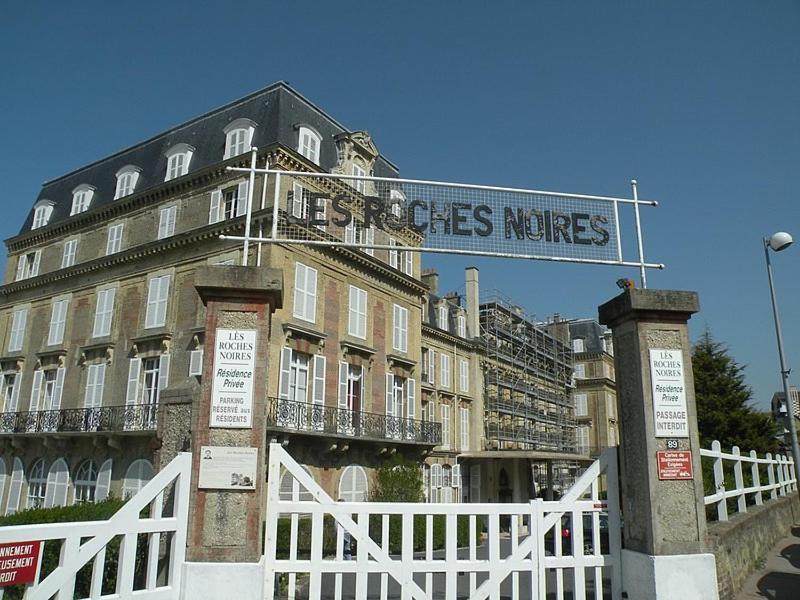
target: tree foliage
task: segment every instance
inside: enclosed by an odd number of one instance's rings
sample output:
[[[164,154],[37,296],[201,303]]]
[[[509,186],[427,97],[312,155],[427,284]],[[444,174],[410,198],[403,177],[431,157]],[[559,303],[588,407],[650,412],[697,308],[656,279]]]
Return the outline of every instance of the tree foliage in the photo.
[[[393,459],[385,463],[376,471],[373,490],[371,497],[372,501],[397,502],[419,502],[423,500],[422,485],[423,487],[422,475],[419,463],[410,461],[396,454]]]
[[[730,356],[726,347],[712,338],[707,330],[694,346],[692,358],[700,441],[703,448],[710,448],[712,440],[718,440],[725,451],[736,445],[744,452],[755,450],[760,454],[777,451],[776,426],[769,415],[758,412],[751,406],[752,390],[745,382],[744,368]]]

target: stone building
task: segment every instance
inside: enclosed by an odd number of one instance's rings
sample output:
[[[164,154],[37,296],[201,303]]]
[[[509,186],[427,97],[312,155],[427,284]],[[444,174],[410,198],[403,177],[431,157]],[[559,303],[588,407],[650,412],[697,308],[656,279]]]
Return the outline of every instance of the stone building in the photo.
[[[398,169],[379,153],[368,133],[350,131],[284,83],[278,83],[44,184],[19,234],[7,240],[8,257],[0,313],[2,387],[0,423],[0,506],[4,512],[136,493],[162,463],[189,446],[192,405],[198,401],[205,339],[205,310],[195,287],[194,272],[203,265],[240,265],[244,259],[242,244],[219,236],[243,234],[249,179],[225,168],[249,166],[252,146],[258,147],[257,164],[285,171],[394,178]],[[448,469],[452,491],[435,493],[437,498],[459,497],[455,447],[463,451],[461,426],[474,418],[479,377],[459,378],[462,360],[471,347],[456,305],[433,297],[421,277],[419,254],[401,248],[419,244],[420,236],[410,229],[391,232],[365,230],[359,221],[372,181],[284,177],[278,187],[274,176],[254,179],[252,225],[258,232],[270,227],[276,198],[281,221],[312,236],[397,246],[396,250],[299,245],[251,244],[247,262],[283,271],[284,305],[273,316],[269,350],[267,441],[281,441],[332,495],[355,500],[369,497],[371,469],[397,453],[417,461],[430,460],[437,475]],[[354,220],[344,226],[310,224],[307,217],[314,191],[347,191]],[[434,347],[452,360],[452,380],[430,383],[422,348]],[[448,308],[447,327],[429,320],[428,308],[437,304]],[[449,447],[441,442],[444,406],[450,407]],[[477,368],[470,354],[469,374]]]

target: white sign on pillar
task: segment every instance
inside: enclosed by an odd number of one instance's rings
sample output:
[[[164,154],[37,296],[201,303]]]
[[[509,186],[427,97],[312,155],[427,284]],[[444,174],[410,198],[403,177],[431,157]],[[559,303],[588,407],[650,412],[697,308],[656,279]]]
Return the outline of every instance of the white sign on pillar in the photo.
[[[655,437],[689,438],[685,378],[682,351],[677,349],[650,349],[650,366],[654,412]]]
[[[256,348],[256,330],[244,329],[217,329],[215,345],[213,379],[209,426],[220,428],[252,428],[253,385]]]

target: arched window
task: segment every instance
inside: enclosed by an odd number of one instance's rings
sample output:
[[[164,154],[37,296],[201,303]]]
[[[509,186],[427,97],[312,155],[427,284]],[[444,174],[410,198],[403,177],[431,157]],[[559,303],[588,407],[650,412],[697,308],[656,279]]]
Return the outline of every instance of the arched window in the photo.
[[[442,482],[441,501],[445,503],[449,503],[453,501],[452,499],[451,478],[451,467],[448,465],[442,465]]]
[[[226,159],[242,154],[251,150],[254,131],[256,124],[248,119],[237,119],[226,126],[224,130],[226,137],[225,153],[223,158]]]
[[[70,215],[78,214],[87,211],[90,205],[96,188],[87,184],[81,184],[72,191],[73,197],[72,206]]]
[[[279,497],[283,501],[309,501],[313,500],[312,494],[303,486],[295,478],[288,470],[284,470],[281,476],[280,483]],[[302,467],[310,476],[311,474],[308,468],[304,466]]]
[[[98,472],[97,467],[93,460],[85,460],[79,467],[76,472],[74,479],[74,504],[95,502],[98,477]]]
[[[61,506],[65,506],[67,502],[67,496],[69,481],[69,472],[67,464],[63,458],[58,458],[51,466],[48,472],[47,483],[44,506],[46,508]]]
[[[40,508],[44,506],[47,484],[47,478],[45,472],[45,463],[44,459],[40,458],[33,465],[30,470],[30,474],[28,480],[28,485],[27,508]]]
[[[31,229],[35,229],[47,225],[52,214],[54,204],[51,200],[41,199],[34,206],[34,215]]]
[[[137,184],[141,169],[133,165],[127,165],[118,171],[116,174],[117,181],[114,199],[118,199],[133,193]]]
[[[167,181],[186,175],[188,172],[190,162],[195,149],[191,146],[185,143],[181,143],[175,145],[167,151],[166,155],[167,159],[167,165],[165,181]]]
[[[18,457],[14,459],[9,494],[6,507],[6,514],[12,514],[18,512],[22,486],[24,479],[24,469],[22,461]]]
[[[321,139],[318,133],[311,129],[302,125],[299,129],[298,144],[298,152],[305,157],[316,164],[319,164]]]
[[[368,500],[368,487],[367,474],[363,467],[356,465],[350,465],[343,470],[339,484],[339,492],[338,497],[349,502],[364,502]]]
[[[123,483],[122,495],[124,499],[130,498],[139,492],[144,486],[154,475],[154,469],[151,463],[145,459],[138,459],[132,463],[127,470]]]

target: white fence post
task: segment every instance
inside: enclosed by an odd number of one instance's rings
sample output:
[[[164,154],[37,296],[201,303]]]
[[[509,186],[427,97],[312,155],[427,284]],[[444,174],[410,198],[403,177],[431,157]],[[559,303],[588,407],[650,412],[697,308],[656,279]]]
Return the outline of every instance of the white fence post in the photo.
[[[771,453],[767,453],[766,458],[768,462],[768,481],[770,488],[770,499],[773,500],[777,499],[778,495],[775,486],[775,478],[774,465],[773,458]]]
[[[742,462],[740,456],[740,450],[738,446],[733,446],[732,451],[734,457],[734,471],[735,485],[737,492],[740,492],[737,498],[737,506],[738,512],[747,512],[746,503],[746,499],[744,491],[745,488],[743,479],[742,466]]]
[[[712,451],[714,454],[714,463],[713,468],[715,489],[717,493],[723,494],[717,503],[718,521],[727,521],[728,519],[725,491],[725,487],[723,465],[723,460],[721,456],[721,444],[715,439],[712,443]]]
[[[760,476],[758,458],[757,454],[755,450],[750,450],[750,457],[752,461],[751,468],[751,473],[753,485],[757,490],[754,496],[756,506],[757,505],[763,505],[762,492],[760,482]]]
[[[783,464],[783,455],[776,455],[776,468],[778,483],[778,491],[780,496],[786,496],[785,483]]]

